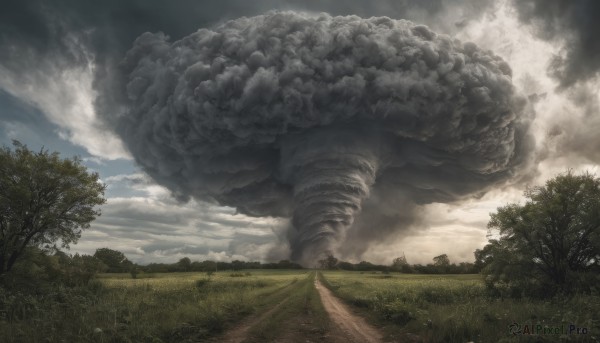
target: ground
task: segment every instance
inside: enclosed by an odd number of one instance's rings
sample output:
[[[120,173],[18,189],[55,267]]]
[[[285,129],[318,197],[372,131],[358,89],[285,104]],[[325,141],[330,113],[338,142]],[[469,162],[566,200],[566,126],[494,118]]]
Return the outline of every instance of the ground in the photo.
[[[342,343],[374,343],[383,342],[383,336],[378,329],[367,323],[365,319],[354,313],[320,282],[314,273],[309,279],[311,281],[306,288],[303,301],[299,302],[289,298],[283,300],[261,314],[248,319],[229,330],[223,335],[212,339],[216,342],[238,343],[249,342],[261,342],[268,341],[282,343],[300,343],[319,342]],[[275,327],[271,321],[277,321],[276,328],[272,334],[266,333],[264,331]],[[273,318],[280,314],[279,320]],[[323,312],[328,317],[324,318]]]

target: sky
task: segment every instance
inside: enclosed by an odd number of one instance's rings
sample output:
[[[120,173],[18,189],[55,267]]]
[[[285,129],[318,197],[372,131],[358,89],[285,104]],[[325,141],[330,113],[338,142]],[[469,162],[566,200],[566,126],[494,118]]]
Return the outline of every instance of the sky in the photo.
[[[98,172],[107,189],[102,214],[70,251],[89,254],[104,246],[124,252],[134,263],[174,262],[185,256],[197,260],[274,261],[291,258],[302,260],[315,247],[330,249],[345,260],[388,264],[403,253],[410,263],[426,263],[445,252],[453,262],[473,261],[473,251],[487,242],[489,214],[507,203],[524,201],[523,191],[565,171],[598,173],[600,158],[600,38],[600,3],[594,0],[412,1],[242,1],[74,1],[5,0],[0,19],[0,145],[10,145],[15,138],[34,150],[45,148],[67,157],[78,155],[89,169]],[[395,25],[406,46],[465,58],[468,68],[459,75],[463,81],[473,76],[488,89],[495,106],[482,106],[475,95],[465,98],[466,107],[458,107],[453,97],[408,96],[403,114],[422,104],[433,119],[412,124],[435,130],[408,130],[405,122],[369,118],[385,127],[365,125],[364,112],[392,111],[388,89],[405,84],[409,73],[398,64],[403,80],[393,83],[394,72],[364,53],[389,51],[390,30],[371,29],[364,34],[378,46],[350,53],[330,51],[332,79],[316,79],[321,64],[315,61],[308,79],[318,91],[340,87],[339,92],[329,92],[324,103],[313,99],[321,93],[314,91],[309,105],[327,124],[304,121],[308,116],[284,124],[299,130],[272,133],[263,127],[279,116],[278,89],[268,101],[261,96],[269,91],[269,77],[283,79],[286,74],[278,66],[287,53],[265,48],[259,57],[252,48],[243,62],[244,45],[228,55],[224,47],[239,41],[256,44],[289,27],[312,34],[326,48],[344,45],[331,37],[362,25]],[[224,83],[225,73],[207,77],[192,64],[214,65],[218,54],[238,78],[245,77],[234,72],[261,62],[239,88]],[[411,84],[422,84],[434,68],[424,54],[414,65],[424,66],[412,74]],[[498,124],[481,124],[478,133],[463,134],[463,124],[475,112]],[[388,86],[361,91],[355,81],[371,78],[370,69]],[[318,182],[334,190],[340,182],[357,192],[334,196],[315,186]],[[450,130],[441,110],[451,108],[463,119]],[[189,85],[195,77],[206,77],[212,88],[195,92]],[[189,125],[204,135],[193,144],[179,132]],[[219,105],[209,110],[195,108],[193,93]],[[458,83],[435,81],[447,93],[471,87]],[[314,198],[320,195],[323,206],[338,214],[314,212]],[[182,102],[161,106],[161,92],[166,92]],[[350,74],[336,75],[337,61],[349,62]],[[316,158],[337,166],[313,168],[309,158]],[[295,51],[305,51],[308,39],[293,42]],[[217,43],[201,40],[218,32],[223,40]],[[301,58],[318,60],[314,49]],[[241,119],[237,108],[246,108],[248,119]],[[172,132],[167,136],[161,131],[170,123]],[[187,76],[177,74],[177,68],[186,68]],[[138,85],[136,77],[154,86]],[[231,93],[213,93],[227,86]],[[309,82],[288,91],[304,90]],[[340,125],[342,115],[353,117]]]

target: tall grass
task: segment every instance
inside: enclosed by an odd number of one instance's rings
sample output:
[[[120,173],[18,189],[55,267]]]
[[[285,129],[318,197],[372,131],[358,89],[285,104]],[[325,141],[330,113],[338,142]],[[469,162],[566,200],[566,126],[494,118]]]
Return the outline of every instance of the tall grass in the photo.
[[[600,297],[596,296],[583,295],[567,298],[556,298],[548,300],[526,299],[500,299],[489,296],[482,281],[478,275],[419,275],[397,274],[392,277],[352,272],[323,272],[326,285],[347,302],[363,309],[383,324],[390,326],[391,335],[402,337],[412,337],[416,335],[426,342],[482,342],[517,341],[521,342],[596,341],[600,340]],[[515,322],[521,324],[540,324],[544,326],[567,325],[574,324],[580,327],[586,327],[590,332],[586,335],[549,335],[515,336],[510,334],[508,326]]]
[[[194,273],[157,275],[153,278],[141,279],[132,279],[127,275],[106,275],[85,287],[75,288],[58,287],[42,295],[27,295],[19,293],[0,293],[0,342],[132,342],[169,342],[198,341],[219,333],[228,327],[271,301],[270,295],[291,283],[300,276],[302,272],[276,273],[259,271],[243,277],[232,277],[227,273],[217,273],[209,278],[205,274]]]

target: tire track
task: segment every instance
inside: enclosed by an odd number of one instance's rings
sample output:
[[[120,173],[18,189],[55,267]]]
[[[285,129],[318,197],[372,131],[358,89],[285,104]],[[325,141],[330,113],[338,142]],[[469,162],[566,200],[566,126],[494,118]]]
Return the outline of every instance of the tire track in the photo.
[[[330,290],[323,286],[317,276],[315,279],[315,286],[321,298],[323,304],[331,319],[344,333],[348,335],[352,342],[360,343],[364,342],[369,343],[378,343],[383,342],[383,335],[375,328],[369,324],[362,318],[352,313],[345,304],[342,303]]]

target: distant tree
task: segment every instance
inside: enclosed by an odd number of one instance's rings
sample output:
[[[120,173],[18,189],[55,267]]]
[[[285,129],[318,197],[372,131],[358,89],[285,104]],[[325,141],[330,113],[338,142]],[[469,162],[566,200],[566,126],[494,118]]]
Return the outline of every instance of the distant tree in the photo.
[[[342,261],[337,264],[337,267],[342,270],[354,270],[354,265],[351,263],[343,261]]]
[[[191,271],[197,272],[202,271],[204,271],[202,263],[199,261],[193,261],[191,264],[190,269],[191,267]]]
[[[405,256],[404,254],[403,256],[395,258],[392,263],[392,269],[399,272],[406,273],[412,273],[412,269]]]
[[[217,272],[218,270],[218,266],[216,262],[215,261],[206,260],[202,262],[201,263],[203,272],[204,271],[210,271]]]
[[[278,263],[277,268],[282,269],[293,269],[293,265],[291,261],[287,260],[280,260]]]
[[[433,258],[434,265],[440,267],[445,267],[450,265],[450,261],[448,256],[446,255],[448,254],[443,254]]]
[[[323,259],[318,261],[318,262],[322,269],[335,269],[336,266],[339,260],[330,253],[327,253],[326,257]]]
[[[100,260],[108,267],[107,271],[112,273],[129,272],[133,264],[127,259],[123,253],[119,251],[106,248],[100,248],[95,251],[94,257]]]
[[[105,187],[99,180],[98,173],[89,173],[79,158],[61,159],[58,153],[50,153],[43,149],[36,153],[31,151],[21,143],[13,141],[14,151],[7,147],[0,148],[0,276],[11,270],[17,260],[28,247],[38,247],[45,250],[57,250],[58,246],[68,248],[71,243],[76,243],[84,229],[89,228],[90,224],[100,213],[97,207],[105,202],[104,193]]]
[[[434,273],[448,273],[450,269],[450,262],[449,258],[446,253],[433,258],[433,265]]]
[[[140,269],[136,265],[132,265],[129,272],[133,279],[136,279],[139,273],[140,273]]]
[[[149,263],[145,268],[145,272],[150,273],[165,273],[169,271],[168,269],[168,265],[161,263]]]
[[[367,261],[362,261],[355,265],[355,269],[361,271],[370,271],[375,270],[375,265]]]
[[[179,269],[182,271],[187,272],[191,270],[192,263],[190,259],[191,258],[185,257],[179,260],[177,264]]]
[[[466,262],[461,262],[456,267],[454,264],[451,266],[455,266],[455,268],[456,273],[465,274],[471,274],[480,272],[474,267],[476,266],[472,263]]]
[[[278,262],[277,267],[279,269],[301,269],[302,267],[302,266],[296,263],[292,262],[288,260],[282,260]]]
[[[233,260],[231,263],[231,267],[232,269],[237,271],[238,270],[244,269],[245,263],[242,261],[237,260]]]
[[[403,254],[403,256],[395,258],[392,263],[392,267],[395,269],[401,269],[402,266],[407,265],[408,265],[408,263],[405,256]]]
[[[600,284],[600,180],[589,174],[575,175],[569,172],[547,181],[544,186],[529,188],[525,191],[526,201],[524,205],[512,204],[499,208],[491,217],[488,228],[497,235],[486,247],[478,253],[480,264],[486,265],[483,270],[489,286],[496,289],[507,288],[513,293],[551,294],[558,291],[568,292]]]

